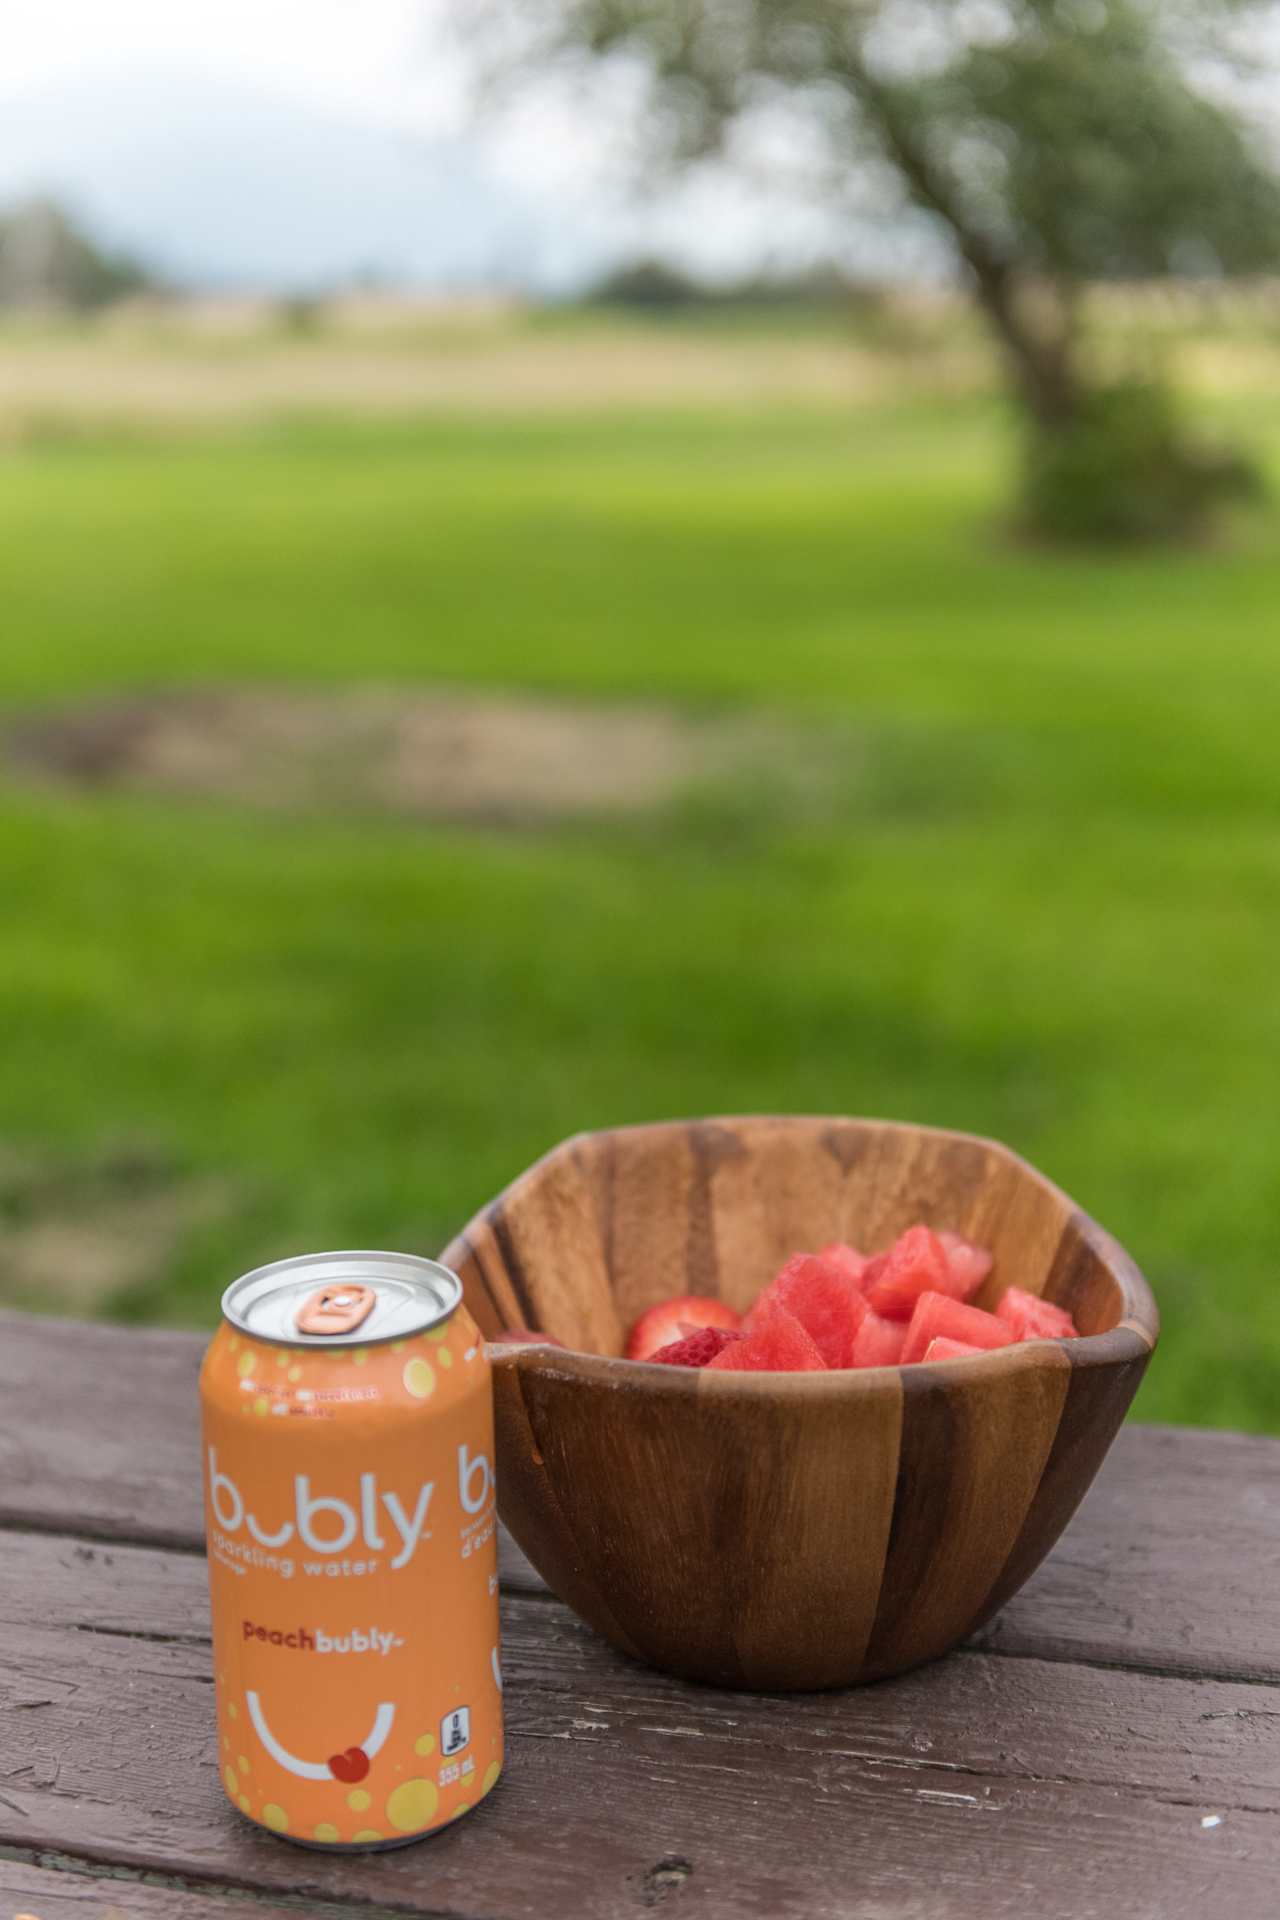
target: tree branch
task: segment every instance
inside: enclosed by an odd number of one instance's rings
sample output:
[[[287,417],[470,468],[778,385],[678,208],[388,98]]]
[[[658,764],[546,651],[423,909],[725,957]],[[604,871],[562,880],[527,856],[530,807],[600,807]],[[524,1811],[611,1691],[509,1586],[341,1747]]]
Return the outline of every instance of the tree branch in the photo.
[[[873,76],[856,49],[847,50],[844,62],[849,86],[916,201],[944,221],[973,280],[978,299],[1002,341],[1035,417],[1045,426],[1059,425],[1070,418],[1076,407],[1075,381],[1071,370],[1067,329],[1053,344],[1040,338],[1020,310],[1021,273],[966,215],[942,168],[935,164],[893,88]]]

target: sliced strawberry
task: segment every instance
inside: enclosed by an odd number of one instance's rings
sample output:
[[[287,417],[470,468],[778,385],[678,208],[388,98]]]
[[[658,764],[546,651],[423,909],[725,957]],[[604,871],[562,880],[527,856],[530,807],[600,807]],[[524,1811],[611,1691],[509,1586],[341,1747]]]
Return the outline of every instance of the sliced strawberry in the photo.
[[[948,1295],[930,1292],[920,1296],[915,1306],[902,1353],[902,1364],[908,1364],[922,1359],[931,1341],[938,1337],[959,1340],[966,1344],[985,1349],[1011,1344],[1013,1340],[1011,1329],[993,1314],[963,1303]]]
[[[841,1272],[861,1290],[864,1284],[866,1270],[870,1263],[867,1257],[847,1243],[833,1241],[819,1249],[818,1257]]]
[[[706,1366],[726,1345],[742,1338],[741,1334],[724,1328],[704,1327],[693,1331],[648,1356],[650,1362],[699,1368]]]
[[[740,1326],[740,1315],[717,1298],[697,1296],[677,1296],[658,1303],[639,1316],[630,1331],[625,1349],[625,1358],[645,1361],[661,1348],[681,1338],[681,1325],[697,1327],[717,1327],[734,1331]]]
[[[947,1360],[969,1357],[984,1350],[968,1343],[943,1336],[939,1336],[932,1339],[922,1358],[926,1364]]]
[[[749,1334],[761,1310],[768,1302],[782,1306],[800,1322],[817,1346],[828,1368],[847,1368],[851,1363],[850,1354],[854,1336],[867,1309],[859,1288],[844,1272],[820,1256],[798,1253],[791,1256],[774,1279],[761,1293],[744,1326]]]
[[[995,1309],[995,1315],[1011,1329],[1015,1339],[1019,1341],[1042,1338],[1064,1338],[1079,1337],[1079,1330],[1070,1314],[1063,1309],[1021,1288],[1011,1285],[1005,1291]]]
[[[945,1251],[953,1277],[957,1280],[959,1297],[970,1301],[991,1270],[994,1263],[992,1254],[986,1249],[953,1232],[941,1231],[937,1236]]]
[[[946,1251],[938,1237],[927,1226],[917,1225],[906,1230],[889,1251],[875,1277],[867,1276],[864,1295],[873,1310],[889,1318],[909,1319],[917,1298],[924,1292],[934,1291],[959,1297],[962,1283],[953,1274]]]
[[[825,1370],[825,1363],[818,1347],[797,1319],[776,1301],[765,1300],[758,1303],[752,1315],[752,1325],[741,1339],[730,1342],[708,1364],[708,1370],[773,1371],[806,1371]]]
[[[900,1362],[907,1331],[906,1323],[888,1319],[868,1308],[853,1341],[850,1364],[855,1367],[894,1365]]]

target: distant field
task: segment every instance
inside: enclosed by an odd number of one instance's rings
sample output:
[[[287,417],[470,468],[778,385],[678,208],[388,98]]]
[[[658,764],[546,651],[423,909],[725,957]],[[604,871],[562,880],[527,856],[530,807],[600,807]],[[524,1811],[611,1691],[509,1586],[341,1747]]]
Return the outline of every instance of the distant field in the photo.
[[[227,425],[163,438],[25,432],[0,459],[0,726],[41,711],[169,689],[422,685],[626,701],[701,723],[734,714],[764,728],[759,756],[619,813],[553,810],[503,824],[408,817],[354,796],[340,754],[286,807],[228,788],[202,798],[117,785],[106,762],[39,779],[0,753],[0,860],[8,912],[0,960],[0,1272],[9,1298],[61,1309],[207,1324],[219,1286],[245,1263],[315,1243],[435,1246],[518,1167],[573,1128],[678,1113],[798,1108],[913,1117],[998,1134],[1041,1163],[1126,1242],[1157,1284],[1167,1336],[1141,1403],[1144,1416],[1280,1429],[1280,1329],[1275,1272],[1280,1193],[1271,1129],[1280,1070],[1280,773],[1273,718],[1280,693],[1280,550],[1269,518],[1218,551],[1084,560],[1013,549],[997,531],[1007,432],[998,404],[978,394],[820,405],[736,370],[733,406],[700,405],[680,382],[661,408],[455,410],[449,417]],[[1222,403],[1280,455],[1280,401]]]
[[[351,299],[326,306],[246,300],[131,306],[94,320],[37,324],[0,313],[0,447],[114,427],[153,432],[235,430],[264,420],[433,417],[575,417],[602,409],[725,412],[788,408],[822,411],[991,392],[995,373],[990,345],[969,304],[953,296],[908,293],[858,306],[713,307],[676,312],[528,311],[500,303],[477,307]],[[1238,396],[1273,390],[1280,335],[1279,283],[1209,299],[1157,288],[1095,294],[1103,354],[1116,365],[1149,369],[1152,353],[1203,394]]]
[[[704,327],[602,321],[590,327],[567,319],[557,324],[511,323],[371,339],[351,333],[296,338],[275,327],[259,335],[117,335],[97,328],[45,340],[0,335],[0,447],[61,431],[117,427],[161,431],[194,426],[217,430],[274,418],[403,417],[408,414],[573,416],[607,407],[716,410],[860,405],[892,392],[964,392],[990,386],[989,357],[969,333],[919,355],[892,356],[849,339],[829,323],[735,329],[727,346],[723,331]]]

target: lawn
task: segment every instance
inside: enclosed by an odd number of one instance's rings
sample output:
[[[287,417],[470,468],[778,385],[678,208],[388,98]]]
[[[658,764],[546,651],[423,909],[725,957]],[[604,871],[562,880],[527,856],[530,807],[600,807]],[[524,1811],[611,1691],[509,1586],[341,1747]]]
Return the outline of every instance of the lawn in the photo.
[[[0,707],[11,712],[159,685],[424,681],[781,714],[839,771],[808,791],[762,764],[750,777],[631,818],[495,827],[426,825],[320,805],[304,815],[28,783],[12,772],[0,787],[6,935],[0,950],[0,1252],[42,1233],[72,1261],[97,1231],[151,1245],[151,1261],[106,1260],[93,1297],[9,1281],[11,1299],[206,1325],[225,1279],[261,1258],[322,1243],[434,1247],[514,1171],[574,1128],[673,1114],[770,1109],[883,1113],[995,1133],[1040,1163],[1126,1242],[1157,1286],[1166,1338],[1139,1403],[1143,1416],[1280,1431],[1280,1316],[1274,1298],[1280,1175],[1270,1135],[1280,1071],[1280,769],[1273,721],[1280,689],[1280,547],[1264,523],[1218,551],[1083,559],[1014,548],[997,530],[1006,428],[992,401],[806,409],[247,426],[213,436],[34,439],[0,463]],[[1249,417],[1280,450],[1280,408]]]

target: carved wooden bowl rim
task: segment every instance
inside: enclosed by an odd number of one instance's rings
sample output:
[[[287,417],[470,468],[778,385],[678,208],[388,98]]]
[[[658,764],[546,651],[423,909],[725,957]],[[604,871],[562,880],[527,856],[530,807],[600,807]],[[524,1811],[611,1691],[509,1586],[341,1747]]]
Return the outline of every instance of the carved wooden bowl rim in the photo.
[[[1112,1329],[1066,1341],[1040,1340],[1019,1343],[965,1358],[963,1377],[973,1381],[1044,1367],[1094,1367],[1120,1364],[1151,1353],[1159,1338],[1159,1312],[1151,1287],[1133,1259],[1116,1240],[1032,1163],[995,1138],[957,1130],[865,1116],[752,1114],[673,1120],[578,1131],[544,1153],[476,1214],[440,1257],[453,1268],[467,1262],[477,1230],[490,1225],[517,1192],[535,1183],[544,1166],[590,1143],[669,1134],[674,1138],[692,1128],[720,1128],[741,1134],[792,1126],[806,1130],[852,1127],[962,1144],[994,1154],[1057,1201],[1064,1211],[1064,1233],[1072,1226],[1115,1280],[1121,1294],[1122,1315]],[[689,1370],[585,1351],[532,1344],[489,1347],[492,1361],[500,1367],[531,1368],[602,1387],[640,1389],[656,1395],[688,1392]],[[920,1367],[898,1365],[811,1373],[700,1371],[699,1391],[716,1397],[758,1393],[822,1399],[897,1390],[903,1373],[919,1375]],[[955,1379],[954,1363],[947,1363],[947,1375]]]

